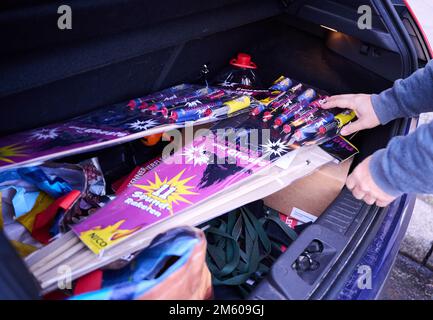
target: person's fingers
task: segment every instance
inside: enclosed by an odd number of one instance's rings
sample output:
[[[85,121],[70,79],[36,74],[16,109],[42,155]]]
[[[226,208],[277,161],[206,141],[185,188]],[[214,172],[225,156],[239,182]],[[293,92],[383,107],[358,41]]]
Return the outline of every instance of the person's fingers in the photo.
[[[382,201],[378,200],[377,202],[376,200],[376,206],[384,208],[385,207],[386,207],[391,203],[388,201]]]
[[[374,205],[376,201],[376,197],[375,199],[374,197],[370,195],[366,195],[363,199],[365,203],[367,203],[369,205]]]
[[[352,191],[354,197],[359,200],[363,200],[366,195],[366,193],[361,190],[357,185]]]
[[[340,133],[342,134],[340,135],[346,136],[350,135],[354,133],[362,130],[366,128],[364,124],[363,124],[361,120],[357,120],[357,121],[350,123],[343,127]]]
[[[328,98],[325,103],[321,106],[324,109],[340,108],[347,109],[354,109],[353,102],[353,95],[339,95],[337,96],[333,96]]]
[[[347,179],[346,183],[346,187],[351,191],[353,190],[356,185],[356,182],[353,175],[350,175]]]

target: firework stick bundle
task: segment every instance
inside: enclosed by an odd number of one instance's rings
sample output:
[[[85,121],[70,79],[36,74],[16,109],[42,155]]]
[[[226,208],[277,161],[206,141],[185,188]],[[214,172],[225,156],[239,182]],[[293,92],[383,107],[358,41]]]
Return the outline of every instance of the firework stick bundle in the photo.
[[[34,273],[35,276],[39,276],[43,274],[44,272],[48,271],[54,267],[58,266],[62,261],[72,258],[75,254],[83,249],[83,244],[79,242],[79,243],[75,244],[74,246],[65,248],[62,254],[57,255],[54,259],[48,261],[48,260],[44,261],[44,264],[38,268],[36,267],[30,270]]]
[[[62,252],[62,249],[66,248],[72,244],[68,243],[68,244],[60,246],[60,248],[54,247],[56,248],[50,246],[50,248],[42,249],[38,254],[42,256],[47,255],[42,260],[36,263],[35,262],[33,257],[28,258],[28,264],[30,265],[33,272],[38,275],[46,270],[56,263],[55,262],[62,259],[58,257],[58,252]],[[243,110],[250,102],[250,98],[246,98],[245,97],[233,101],[227,104],[222,108],[226,108],[228,112]],[[74,246],[74,251],[79,251],[80,247],[79,245]],[[276,98],[282,94],[276,94],[272,93]],[[57,257],[54,263],[51,261],[53,257]],[[70,251],[67,255],[73,255]],[[268,97],[269,101],[273,99]],[[249,103],[245,103],[246,100]]]
[[[142,249],[158,234],[172,228],[182,225],[199,225],[226,212],[275,192],[290,184],[291,182],[312,172],[318,167],[331,161],[332,157],[315,147],[316,151],[312,153],[307,150],[302,150],[292,163],[289,170],[283,170],[275,166],[263,175],[258,175],[253,177],[248,181],[239,186],[234,185],[232,188],[225,190],[219,195],[188,210],[172,219],[165,220],[133,236],[121,244],[106,251],[102,257],[93,254],[86,248],[77,252],[72,258],[67,258],[58,265],[64,264],[71,268],[73,278],[79,277],[93,269],[101,267],[120,258],[126,254]],[[41,286],[46,290],[54,289],[57,281],[61,279],[63,275],[57,273],[57,268],[53,268],[48,272],[38,276]],[[31,259],[36,260],[34,256]],[[55,242],[62,241],[60,239]]]
[[[99,109],[84,115],[62,122],[35,129],[14,134],[0,138],[0,152],[8,156],[0,157],[0,170],[5,170],[19,166],[36,164],[41,162],[92,151],[131,141],[185,127],[187,123],[203,124],[216,122],[233,114],[248,111],[251,100],[241,92],[227,92],[221,88],[195,85],[182,84],[142,98],[134,99],[127,103],[121,103]],[[189,116],[174,120],[168,117],[168,111],[172,108],[182,108]],[[191,112],[201,101],[210,102],[208,112]],[[229,112],[222,115],[214,116],[213,111],[219,110],[226,102],[229,106]],[[161,112],[159,107],[163,108],[167,113]],[[235,102],[243,97],[242,103]],[[270,95],[269,90],[263,90]],[[252,95],[255,91],[246,93]]]
[[[60,240],[57,240],[57,241],[53,243],[49,246],[41,250],[38,254],[43,256],[43,252],[44,250],[48,252],[50,251],[49,248],[51,246],[57,245],[58,247],[58,242],[59,244]],[[29,258],[30,263],[31,261],[33,264],[35,260],[36,260],[34,255]],[[206,204],[211,201],[208,201],[203,204],[203,207],[205,207],[209,204]],[[223,192],[224,194],[226,193],[231,194],[229,189],[227,192]],[[70,233],[69,232],[67,237],[64,238],[68,238],[70,237]],[[50,260],[45,258],[42,260],[45,261]],[[35,265],[37,264],[41,264],[38,262],[36,262]],[[33,268],[33,266],[30,267]]]
[[[310,173],[333,159],[329,154],[314,146],[312,149],[306,148],[299,149],[299,153],[293,162],[284,164],[285,170],[279,169],[275,163],[264,170],[218,190],[214,190],[213,195],[201,203],[191,206],[181,214],[176,215],[170,219],[166,219],[131,235],[121,244],[105,250],[102,256],[93,255],[87,248],[80,249],[79,245],[77,252],[68,259],[69,253],[62,254],[62,258],[55,263],[47,261],[48,259],[41,257],[41,252],[37,253],[40,257],[30,256],[32,261],[41,265],[37,261],[42,259],[51,266],[62,260],[58,265],[66,265],[71,268],[73,279],[94,270],[135,251],[143,248],[158,234],[171,228],[186,224],[191,225],[198,225],[246,203],[262,198],[283,188],[293,181]],[[56,283],[64,276],[58,274],[56,266],[47,271],[36,271],[39,281],[46,292],[55,289]],[[68,247],[61,243],[61,239],[52,244],[57,249]],[[50,246],[41,250],[51,251]],[[277,164],[285,158],[283,156]],[[67,238],[72,236],[68,234]]]
[[[54,259],[61,254],[66,250],[70,248],[76,244],[82,244],[77,237],[75,237],[72,233],[63,234],[62,237],[30,255],[26,259],[26,263],[30,268],[31,272],[41,267],[48,262]],[[39,260],[38,257],[44,257]]]

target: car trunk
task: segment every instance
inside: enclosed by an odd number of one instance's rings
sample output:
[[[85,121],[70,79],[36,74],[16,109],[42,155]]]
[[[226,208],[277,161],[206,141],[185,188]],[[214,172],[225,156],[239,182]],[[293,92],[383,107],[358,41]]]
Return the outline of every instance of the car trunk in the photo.
[[[28,6],[16,8],[12,3],[0,16],[7,27],[3,31],[11,43],[0,50],[3,57],[2,67],[5,75],[0,94],[0,133],[4,135],[67,119],[105,105],[125,100],[183,82],[197,82],[204,65],[210,69],[209,79],[219,73],[238,52],[248,52],[259,66],[258,73],[264,83],[270,83],[282,74],[335,94],[356,92],[375,93],[390,87],[395,79],[406,74],[408,67],[394,36],[390,38],[381,18],[372,30],[362,33],[354,27],[358,1],[328,1],[255,1],[214,1],[210,4],[198,1],[189,1],[180,6],[171,1],[154,2],[154,7],[133,1],[118,1],[96,2],[91,9],[81,0],[73,7],[73,30],[59,30],[54,27],[58,16],[51,11],[59,4],[49,1],[35,7],[30,0]],[[293,271],[275,283],[275,272],[252,297],[257,298],[309,298],[321,283],[333,280],[324,276],[349,257],[348,252],[357,247],[381,220],[379,210],[356,201],[346,189],[341,194],[313,227],[308,228],[279,261],[277,268],[292,262],[314,239],[326,244],[322,255],[318,258],[322,264],[321,270],[299,276]],[[405,121],[400,121],[359,134],[351,141],[361,150],[351,167],[387,144],[391,137],[405,131]],[[17,26],[24,21],[39,22],[31,33]],[[99,156],[116,158],[115,148],[94,153]],[[125,173],[113,171],[113,177]],[[43,32],[36,40],[36,32]],[[5,33],[14,30],[14,35]],[[334,19],[328,20],[333,13]]]

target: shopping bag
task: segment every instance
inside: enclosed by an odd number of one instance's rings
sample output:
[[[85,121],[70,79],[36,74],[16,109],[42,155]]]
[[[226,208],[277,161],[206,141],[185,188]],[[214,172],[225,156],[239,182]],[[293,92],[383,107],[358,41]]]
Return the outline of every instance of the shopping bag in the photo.
[[[206,253],[206,240],[203,232],[198,229],[186,227],[171,230],[155,238],[150,246],[137,255],[128,265],[116,270],[104,270],[101,279],[101,289],[75,296],[71,299],[80,300],[130,300],[134,299],[145,300],[197,300],[208,299],[212,297],[211,276],[205,261]]]

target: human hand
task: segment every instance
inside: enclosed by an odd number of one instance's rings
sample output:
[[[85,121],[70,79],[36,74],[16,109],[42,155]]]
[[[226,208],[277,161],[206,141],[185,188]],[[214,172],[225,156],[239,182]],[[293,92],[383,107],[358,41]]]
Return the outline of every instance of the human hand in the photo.
[[[356,114],[358,120],[347,125],[341,130],[341,135],[346,136],[352,134],[358,131],[366,129],[371,129],[381,124],[374,110],[371,100],[371,95],[363,94],[348,94],[346,95],[339,95],[328,98],[326,102],[322,106],[323,109],[340,108],[353,110]]]
[[[371,205],[375,204],[380,207],[386,207],[397,198],[386,193],[377,186],[372,177],[370,172],[369,165],[372,157],[369,157],[360,164],[358,166],[348,178],[346,184],[347,188],[352,191],[355,198],[359,200],[362,200],[368,204]]]

